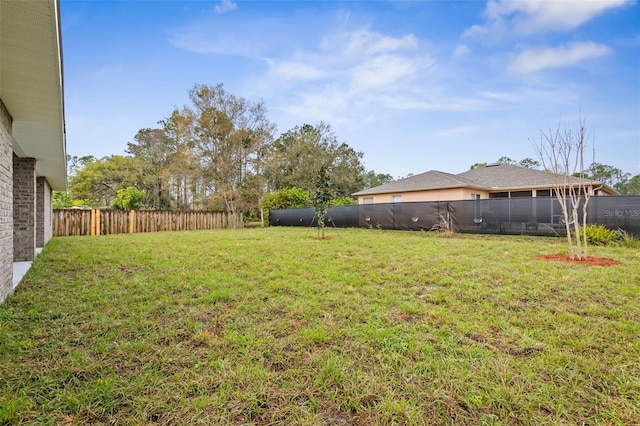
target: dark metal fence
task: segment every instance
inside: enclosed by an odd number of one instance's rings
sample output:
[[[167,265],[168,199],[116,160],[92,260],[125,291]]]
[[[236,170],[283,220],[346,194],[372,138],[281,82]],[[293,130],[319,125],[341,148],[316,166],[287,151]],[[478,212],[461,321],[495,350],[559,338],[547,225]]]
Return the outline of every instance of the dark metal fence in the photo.
[[[327,226],[344,227],[364,227],[405,230],[430,230],[435,226],[446,222],[459,232],[547,235],[561,235],[566,231],[561,209],[558,200],[554,197],[518,197],[495,199],[381,204],[366,204],[347,206],[337,206],[329,209],[325,222]],[[613,229],[619,228],[635,235],[640,235],[640,196],[600,196],[591,198],[587,207],[587,224],[601,224]],[[312,208],[270,210],[268,223],[272,226],[317,226],[317,219]],[[582,221],[582,208],[580,208],[580,221]]]

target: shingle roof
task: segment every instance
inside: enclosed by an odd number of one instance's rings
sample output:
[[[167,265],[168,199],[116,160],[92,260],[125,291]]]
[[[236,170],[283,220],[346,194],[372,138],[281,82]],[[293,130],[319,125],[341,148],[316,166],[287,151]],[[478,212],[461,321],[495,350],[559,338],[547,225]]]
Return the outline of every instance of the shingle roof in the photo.
[[[434,170],[401,179],[376,187],[357,192],[352,195],[356,196],[369,195],[375,194],[412,191],[429,190],[452,188],[467,187],[487,189],[478,184],[463,177]]]
[[[512,165],[496,163],[457,174],[451,174],[434,170],[402,179],[383,185],[354,193],[353,195],[357,196],[414,191],[442,189],[466,187],[476,189],[483,189],[488,191],[537,188],[542,187],[551,187],[555,182],[554,175],[547,171],[543,171]],[[618,192],[600,182],[584,179],[583,182],[599,186],[602,185],[606,192],[613,194]],[[581,182],[580,178],[572,178],[574,183]]]
[[[555,175],[549,172],[512,165],[499,163],[495,163],[461,173],[455,176],[466,179],[492,190],[525,188],[546,187],[552,186],[556,181],[557,178],[563,179],[564,175]],[[571,177],[574,183],[584,182],[584,183],[600,185],[602,183],[586,179],[582,179],[575,177]]]

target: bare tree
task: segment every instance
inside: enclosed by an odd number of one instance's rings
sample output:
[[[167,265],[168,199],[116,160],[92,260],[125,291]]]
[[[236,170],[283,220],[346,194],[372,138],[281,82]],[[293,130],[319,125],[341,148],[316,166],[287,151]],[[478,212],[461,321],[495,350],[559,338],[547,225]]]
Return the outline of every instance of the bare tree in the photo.
[[[570,257],[582,259],[587,257],[587,245],[586,232],[587,210],[588,203],[595,189],[592,184],[586,177],[584,157],[586,148],[591,144],[595,158],[594,133],[588,134],[586,123],[588,119],[580,114],[577,131],[566,129],[562,130],[560,124],[555,132],[551,130],[547,133],[541,132],[540,143],[535,146],[543,166],[553,177],[553,189],[562,211]],[[580,232],[580,209],[582,205],[582,232]]]

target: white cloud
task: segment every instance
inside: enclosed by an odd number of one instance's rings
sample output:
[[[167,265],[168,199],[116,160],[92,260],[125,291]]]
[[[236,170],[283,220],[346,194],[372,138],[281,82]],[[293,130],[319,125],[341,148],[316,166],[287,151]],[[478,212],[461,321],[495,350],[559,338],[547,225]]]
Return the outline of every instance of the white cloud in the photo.
[[[457,45],[452,54],[453,59],[463,57],[469,54],[470,50],[468,46],[463,44],[458,44],[460,45]]]
[[[221,0],[220,3],[214,6],[214,9],[217,14],[221,14],[237,9],[237,4],[235,3],[231,0]]]
[[[179,48],[196,54],[203,55],[245,55],[250,51],[249,46],[236,40],[222,36],[217,37],[214,43],[205,36],[194,31],[193,33],[186,32],[174,36],[171,40],[172,44]]]
[[[485,101],[473,97],[453,96],[442,93],[435,93],[431,95],[421,92],[417,94],[408,93],[384,95],[380,98],[378,103],[390,109],[406,112],[409,111],[423,111],[440,112],[444,111],[451,112],[460,112],[479,111],[486,110],[488,105]]]
[[[330,122],[335,122],[340,121],[341,112],[348,108],[348,97],[344,96],[344,92],[335,86],[329,85],[320,90],[310,90],[299,93],[300,103],[287,105],[287,111],[293,115],[312,117],[317,117],[317,120],[324,120]]]
[[[254,58],[268,56],[270,51],[283,48],[291,34],[284,31],[276,31],[266,37],[262,28],[280,27],[284,21],[275,20],[269,17],[258,17],[251,20],[251,25],[246,24],[246,18],[239,13],[225,14],[237,8],[232,0],[223,0],[198,18],[179,26],[170,29],[168,39],[173,46],[198,55],[211,56],[219,55]]]
[[[483,25],[474,25],[465,30],[462,36],[495,39],[499,39],[508,34],[514,34],[524,36],[540,33],[553,32],[564,32],[572,30],[600,15],[610,10],[633,4],[633,0],[608,0],[568,1],[559,0],[553,1],[527,0],[514,1],[506,0],[489,0],[484,13],[488,21]]]
[[[275,62],[270,59],[266,61],[270,64],[270,71],[273,76],[277,78],[281,78],[289,80],[315,80],[320,79],[326,76],[326,72],[314,65],[298,61],[289,61]]]
[[[278,86],[289,107],[283,108],[288,113],[302,118],[312,116],[331,122],[347,122],[355,117],[375,120],[370,111],[385,114],[384,110],[429,109],[434,104],[424,102],[424,94],[435,79],[434,75],[437,65],[436,59],[420,49],[417,38],[411,33],[395,37],[360,28],[352,31],[335,31],[320,39],[317,48],[291,54],[287,58],[269,58],[271,82],[258,84],[271,90]]]
[[[610,48],[604,45],[591,42],[582,42],[578,43],[570,43],[564,46],[557,48],[546,48],[526,50],[516,56],[511,62],[508,68],[508,72],[520,74],[534,73],[549,68],[557,68],[570,66],[586,60],[598,58],[607,55],[611,52]]]
[[[366,55],[368,56],[408,49],[409,50],[414,50],[418,48],[417,38],[411,33],[402,37],[396,38],[384,35],[364,29],[353,32],[348,35],[348,40],[345,51],[347,56],[355,56]]]
[[[524,86],[506,87],[489,87],[477,92],[477,96],[494,105],[498,105],[503,106],[507,105],[521,107],[521,105],[528,105],[532,104],[541,105],[560,105],[569,106],[574,105],[580,102],[580,86],[568,81],[560,81],[551,83],[547,82],[536,82],[528,75],[526,80],[528,85]]]
[[[413,78],[418,70],[422,68],[420,62],[413,59],[396,55],[380,55],[360,64],[349,70],[353,85],[362,90],[375,89],[373,88],[381,89],[388,88],[398,82],[402,81],[406,81]]]

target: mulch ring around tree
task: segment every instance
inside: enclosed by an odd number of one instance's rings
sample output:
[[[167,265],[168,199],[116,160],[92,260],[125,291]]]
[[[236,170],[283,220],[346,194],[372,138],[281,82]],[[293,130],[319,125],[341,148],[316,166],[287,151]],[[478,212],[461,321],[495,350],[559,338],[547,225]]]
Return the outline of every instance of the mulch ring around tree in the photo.
[[[590,256],[580,259],[576,257],[572,260],[568,254],[557,253],[559,254],[543,255],[538,255],[534,258],[545,260],[564,262],[578,264],[588,266],[613,266],[622,265],[622,263],[614,259]]]

